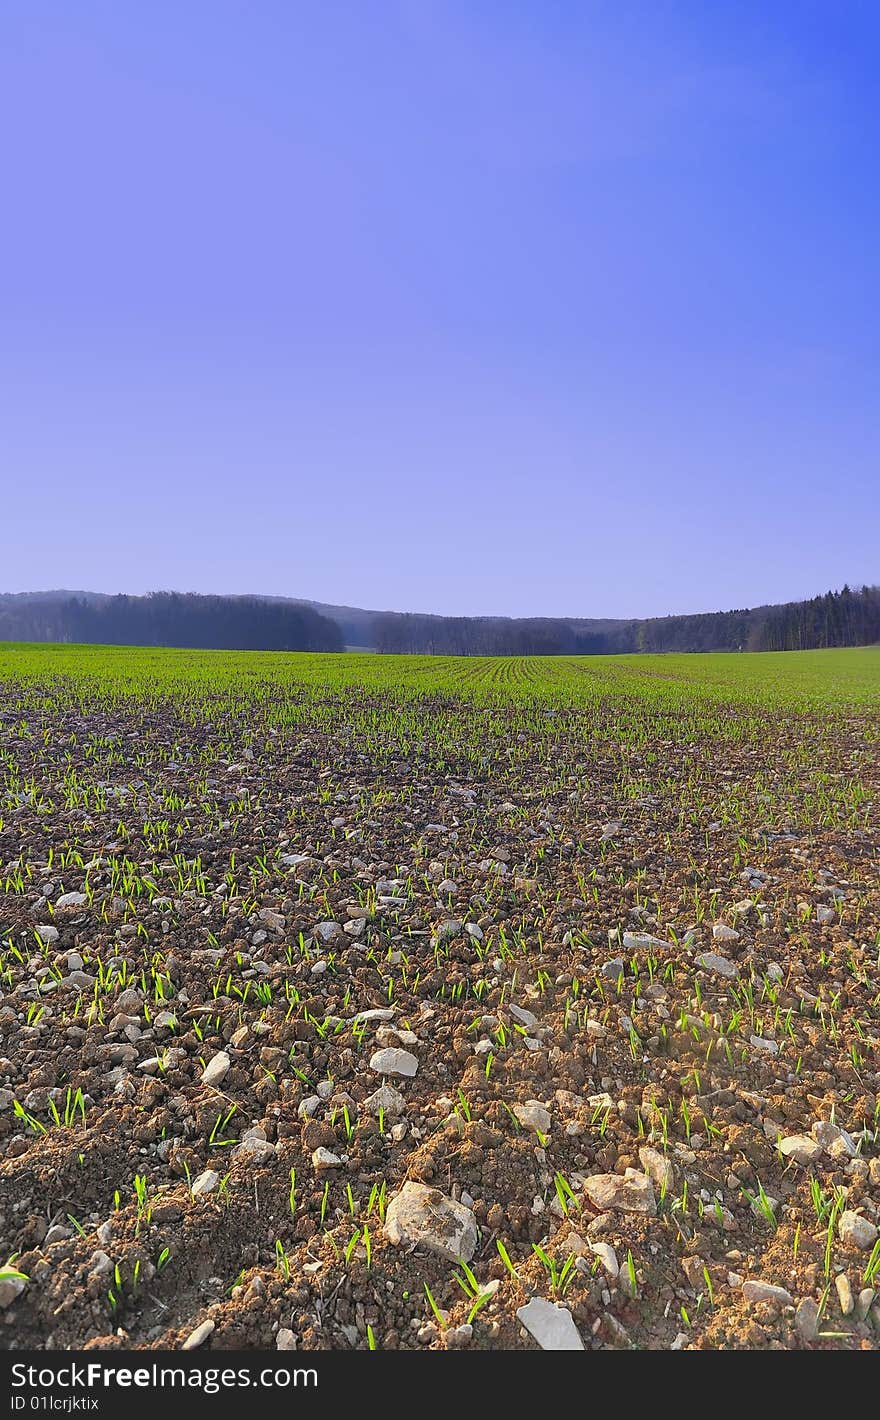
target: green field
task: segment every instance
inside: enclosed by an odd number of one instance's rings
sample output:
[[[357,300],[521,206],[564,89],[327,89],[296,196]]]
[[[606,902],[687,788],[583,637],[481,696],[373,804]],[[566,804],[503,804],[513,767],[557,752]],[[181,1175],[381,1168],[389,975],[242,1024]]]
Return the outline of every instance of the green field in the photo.
[[[303,653],[202,651],[146,648],[0,644],[0,679],[49,681],[56,677],[100,684],[108,691],[144,693],[183,688],[185,693],[251,690],[260,695],[259,687],[321,693],[354,688],[400,695],[536,701],[575,706],[606,696],[634,696],[658,703],[687,705],[696,701],[800,707],[844,706],[869,707],[880,705],[880,647],[738,655],[726,653],[652,656],[472,658],[359,654],[334,655]]]
[[[178,1349],[211,1312],[211,1346],[272,1349],[283,1325],[303,1349],[444,1348],[453,1332],[474,1349],[532,1346],[517,1320],[531,1297],[569,1306],[583,1336],[608,1345],[709,1347],[802,1346],[794,1303],[828,1312],[821,1345],[856,1350],[878,1342],[880,1325],[833,1301],[880,1285],[880,1242],[874,1245],[880,1154],[880,714],[880,650],[613,658],[458,659],[4,645],[0,657],[0,1262],[15,1260],[0,1297],[12,1346],[109,1346],[122,1328],[134,1348]],[[439,1198],[473,1229],[462,1269],[388,1225],[404,1191],[423,1184],[429,1225]],[[791,1304],[754,1322],[754,1282],[784,1287]],[[602,1240],[615,1254],[607,1276],[582,1252],[607,1199]]]
[[[7,645],[0,647],[0,694],[24,738],[47,737],[73,721],[78,745],[83,714],[95,725],[88,763],[71,772],[73,795],[113,770],[125,748],[110,727],[131,721],[147,727],[132,764],[158,768],[153,730],[162,730],[168,758],[194,758],[204,767],[247,751],[260,762],[268,747],[267,735],[312,737],[317,772],[356,749],[379,767],[402,759],[420,762],[433,776],[475,772],[502,780],[519,768],[546,775],[548,792],[578,778],[578,765],[600,762],[626,801],[649,795],[675,801],[680,821],[701,822],[714,800],[713,819],[769,828],[794,821],[811,827],[865,824],[876,793],[876,746],[880,737],[880,647],[787,653],[611,657],[469,658],[218,651],[63,645]],[[7,750],[6,806],[16,803],[24,783]],[[755,761],[749,774],[724,777],[725,756],[750,753]],[[195,749],[190,733],[208,727]],[[48,793],[36,780],[28,792]],[[98,716],[109,732],[97,733]]]

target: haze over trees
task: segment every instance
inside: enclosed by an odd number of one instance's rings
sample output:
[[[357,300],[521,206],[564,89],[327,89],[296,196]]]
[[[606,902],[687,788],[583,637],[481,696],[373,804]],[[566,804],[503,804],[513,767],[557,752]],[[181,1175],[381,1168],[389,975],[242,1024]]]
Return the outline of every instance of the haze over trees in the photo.
[[[160,592],[141,597],[65,591],[0,595],[0,640],[235,649],[334,651],[368,649],[391,654],[462,655],[577,655],[638,653],[791,650],[862,645],[880,641],[880,587],[844,588],[785,605],[646,619],[448,617],[425,614],[382,612],[282,598],[217,596]]]
[[[339,625],[305,605],[241,598],[158,592],[142,597],[95,597],[85,594],[59,599],[0,598],[0,639],[29,641],[254,650],[342,651],[344,647]]]

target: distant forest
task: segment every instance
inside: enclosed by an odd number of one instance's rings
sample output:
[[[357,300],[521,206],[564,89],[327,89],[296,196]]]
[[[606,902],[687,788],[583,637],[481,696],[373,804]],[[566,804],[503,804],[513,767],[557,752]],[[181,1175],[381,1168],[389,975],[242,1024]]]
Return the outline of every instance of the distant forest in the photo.
[[[159,592],[138,598],[122,595],[91,600],[84,596],[55,601],[46,599],[0,598],[0,640],[254,650],[343,651],[343,636],[338,624],[305,605],[240,598]]]
[[[880,641],[880,587],[866,587],[855,591],[845,586],[841,591],[782,606],[627,621],[604,622],[548,619],[449,618],[408,614],[382,614],[373,621],[374,646],[377,652],[476,655],[608,654],[637,653],[786,650],[860,645]]]
[[[880,587],[845,588],[806,600],[778,606],[638,620],[464,617],[376,612],[282,598],[227,597],[161,592],[142,597],[60,592],[0,594],[0,640],[235,649],[340,651],[366,649],[389,653],[473,655],[530,655],[792,650],[880,643]]]

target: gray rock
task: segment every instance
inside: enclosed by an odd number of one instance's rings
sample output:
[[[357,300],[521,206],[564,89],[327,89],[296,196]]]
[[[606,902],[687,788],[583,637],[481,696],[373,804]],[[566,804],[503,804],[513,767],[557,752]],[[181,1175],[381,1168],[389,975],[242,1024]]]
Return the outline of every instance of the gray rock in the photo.
[[[793,1299],[791,1295],[786,1289],[755,1279],[748,1279],[742,1283],[742,1295],[746,1301],[772,1303],[780,1306],[793,1304]]]
[[[811,1133],[813,1138],[821,1148],[834,1158],[855,1158],[858,1154],[858,1148],[852,1136],[845,1130],[833,1123],[819,1120],[812,1125]]]
[[[129,987],[120,993],[114,1004],[117,1013],[141,1015],[143,1006],[143,996],[136,988]]]
[[[697,965],[714,974],[730,979],[736,978],[739,974],[737,966],[726,958],[714,952],[706,952],[696,958]]]
[[[453,1262],[470,1262],[477,1247],[478,1231],[473,1211],[437,1190],[410,1180],[388,1204],[384,1227],[386,1237],[392,1244],[420,1246]]]
[[[602,1211],[612,1210],[656,1216],[656,1202],[652,1181],[646,1174],[627,1167],[624,1176],[613,1174],[598,1174],[584,1179],[583,1189],[593,1204]]]
[[[5,1278],[0,1283],[0,1309],[5,1309],[14,1303],[27,1287],[28,1281],[23,1276]]]
[[[406,1050],[392,1047],[376,1050],[371,1057],[369,1063],[370,1069],[379,1074],[400,1076],[410,1078],[416,1075],[419,1063],[416,1057]]]
[[[276,1349],[280,1351],[289,1351],[296,1350],[296,1337],[293,1331],[285,1327],[280,1327],[276,1335]]]
[[[778,1055],[779,1047],[776,1041],[754,1035],[750,1035],[750,1042],[751,1046],[760,1053],[772,1056]]]
[[[462,923],[454,919],[449,919],[443,923],[437,928],[432,941],[432,945],[436,947],[444,945],[458,936],[462,930]]]
[[[92,1254],[89,1260],[89,1275],[93,1277],[101,1277],[113,1272],[114,1264],[107,1252],[102,1249],[96,1249]]]
[[[778,1149],[784,1157],[804,1166],[810,1166],[823,1152],[822,1146],[813,1139],[806,1135],[794,1135],[783,1138],[778,1141]]]
[[[405,1112],[406,1102],[402,1094],[389,1084],[384,1084],[364,1100],[364,1109],[378,1117],[380,1110],[384,1111],[384,1115],[393,1118]]]
[[[734,929],[725,923],[720,922],[713,925],[713,938],[715,941],[728,942],[734,942],[740,940],[740,934]]]
[[[51,944],[58,941],[59,937],[59,931],[55,926],[49,925],[36,926],[36,933],[44,944]]]
[[[624,974],[625,968],[623,960],[619,958],[613,958],[603,963],[600,968],[600,975],[616,982]]]
[[[619,1262],[615,1250],[609,1243],[600,1241],[589,1244],[591,1252],[599,1259],[601,1264],[606,1273],[611,1280],[616,1280],[620,1271]],[[589,1264],[586,1270],[589,1271]]]
[[[516,1316],[541,1348],[548,1350],[584,1350],[583,1342],[569,1310],[536,1295],[524,1306],[517,1309]]]
[[[337,922],[328,920],[317,923],[313,929],[313,934],[319,938],[325,944],[329,944],[340,939],[344,939],[345,935],[343,927]]]
[[[86,893],[72,891],[59,896],[55,901],[54,908],[70,908],[82,906],[88,901]]]
[[[817,1302],[811,1297],[805,1297],[798,1303],[795,1316],[795,1326],[802,1339],[806,1341],[813,1341],[818,1333],[819,1311]]]
[[[671,943],[650,934],[624,932],[623,939],[623,946],[625,950],[637,952],[655,949],[671,949]]]
[[[231,1067],[231,1061],[229,1055],[224,1051],[219,1051],[209,1061],[202,1074],[201,1080],[204,1085],[214,1087],[219,1086],[225,1078]]]
[[[266,1139],[264,1131],[259,1126],[246,1131],[242,1136],[238,1145],[232,1149],[232,1158],[255,1163],[261,1163],[266,1161],[275,1154],[275,1145],[270,1141]]]
[[[836,916],[835,910],[825,905],[819,905],[816,914],[818,924],[823,925],[830,925],[834,923]]]
[[[518,1120],[524,1127],[533,1129],[543,1134],[547,1134],[551,1128],[552,1118],[548,1110],[537,1101],[531,1100],[521,1105],[514,1105],[513,1110]]]
[[[538,1019],[532,1012],[517,1005],[512,1004],[510,1007],[510,1013],[513,1018],[530,1030],[534,1030],[538,1023]]]
[[[83,971],[71,971],[63,980],[64,985],[73,989],[91,991],[95,984],[96,978],[92,975]]]
[[[473,1335],[473,1326],[469,1323],[463,1323],[455,1327],[448,1328],[444,1335],[444,1341],[447,1349],[461,1349],[470,1345]]]
[[[861,1250],[868,1250],[872,1248],[878,1236],[878,1227],[865,1217],[850,1210],[845,1210],[841,1215],[838,1221],[838,1235],[843,1243]]]
[[[269,908],[264,908],[259,910],[257,915],[260,921],[267,927],[276,932],[280,932],[284,930],[286,923],[286,919],[284,915]]]

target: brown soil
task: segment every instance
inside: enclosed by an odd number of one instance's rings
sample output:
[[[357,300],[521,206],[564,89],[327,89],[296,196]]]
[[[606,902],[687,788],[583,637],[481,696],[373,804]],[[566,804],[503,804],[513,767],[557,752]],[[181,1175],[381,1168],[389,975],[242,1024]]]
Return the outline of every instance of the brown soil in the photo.
[[[880,1342],[880,1300],[870,1295],[870,1251],[841,1242],[834,1223],[842,1207],[879,1221],[880,892],[876,747],[857,718],[828,741],[808,720],[782,716],[698,746],[657,712],[641,755],[601,734],[601,710],[566,712],[523,744],[514,712],[426,704],[421,740],[388,754],[355,733],[343,698],[301,705],[296,720],[277,720],[271,703],[196,715],[174,705],[51,705],[12,688],[0,692],[5,768],[27,792],[7,794],[0,832],[0,936],[4,945],[0,1029],[0,1249],[30,1281],[0,1316],[2,1347],[175,1347],[210,1316],[209,1348],[273,1348],[286,1327],[300,1348],[532,1348],[515,1312],[533,1293],[554,1297],[550,1268],[583,1253],[561,1286],[586,1347],[873,1348]],[[447,1260],[394,1246],[383,1235],[384,1206],[407,1178],[470,1200],[481,1236],[471,1267],[479,1285],[500,1284],[462,1332],[473,1305]],[[596,1212],[581,1187],[586,1176],[637,1169],[646,1144],[668,1157],[675,1173],[653,1216]],[[384,1045],[410,1050],[420,1062],[414,1079],[387,1078],[406,1103],[380,1118],[364,1103],[382,1082],[367,1062]],[[825,1120],[850,1132],[857,1155],[822,1153],[808,1165],[784,1158],[776,1144]],[[866,785],[857,813],[824,823],[814,806],[821,780]],[[540,1100],[552,1116],[546,1136],[518,1123],[512,1106]],[[792,1304],[746,1301],[744,1278],[786,1287]],[[480,714],[492,752],[484,766],[463,748]],[[232,1066],[216,1088],[201,1083],[204,1065],[224,1049]],[[697,964],[708,950],[735,963],[735,982]],[[623,1270],[613,1281],[589,1244],[610,1243]],[[263,1131],[265,1158],[234,1152],[251,1128]],[[316,924],[357,922],[364,930],[320,941]],[[651,933],[666,945],[624,948],[622,932]],[[221,1176],[212,1192],[194,1198],[191,1185],[208,1168]],[[794,1311],[806,1297],[822,1307],[816,1328]],[[311,1153],[322,1146],[342,1162],[317,1173]],[[52,908],[61,893],[88,891],[86,904]],[[774,1202],[775,1223],[752,1204],[761,1188]],[[357,1012],[386,1008],[393,1018],[358,1024]],[[716,923],[734,927],[737,939],[713,939]],[[602,966],[618,956],[625,964],[619,981]],[[47,946],[34,935],[40,925],[59,931]]]

